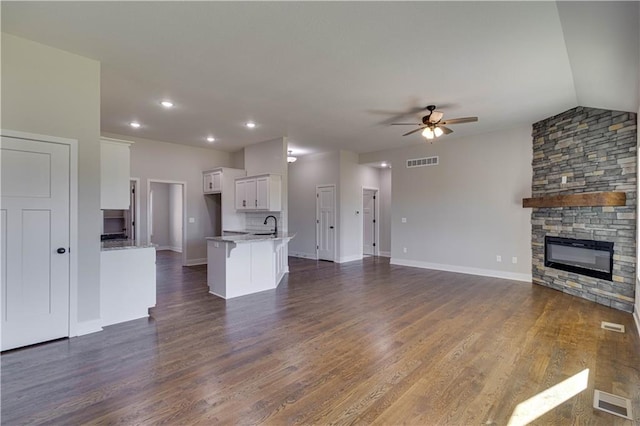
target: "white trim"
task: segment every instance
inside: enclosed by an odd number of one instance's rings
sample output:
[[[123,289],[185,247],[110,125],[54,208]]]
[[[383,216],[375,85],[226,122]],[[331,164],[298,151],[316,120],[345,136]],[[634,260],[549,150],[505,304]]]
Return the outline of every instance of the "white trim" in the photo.
[[[173,251],[171,247],[169,246],[157,246],[155,247],[156,251],[163,251],[161,250]]]
[[[69,327],[68,332],[70,337],[77,335],[79,326],[78,321],[78,254],[79,250],[78,239],[79,214],[78,201],[78,141],[73,139],[16,131],[5,129],[0,129],[1,136],[11,137],[15,138],[67,145],[70,147],[69,182],[69,275]]]
[[[521,281],[531,283],[532,281],[532,274],[526,274],[501,271],[453,265],[442,264],[413,260],[407,259],[391,258],[390,264],[395,265],[405,266],[436,270],[460,273],[481,276],[491,277],[512,280]]]
[[[302,258],[306,259],[317,260],[317,254],[308,253],[300,252],[289,252],[289,256],[291,257]]]
[[[195,259],[187,260],[187,262],[183,265],[185,266],[189,266],[206,265],[207,263],[207,258],[199,258]]]
[[[103,331],[102,322],[102,318],[93,320],[78,322],[76,330],[76,334],[70,337],[81,336],[97,332]]]
[[[635,320],[636,330],[640,337],[640,315],[637,309],[636,309],[633,314],[634,320]],[[639,295],[635,296],[638,297],[638,296]]]
[[[182,253],[182,248],[180,247],[170,246],[169,245],[168,250],[178,253]]]
[[[390,258],[391,256],[391,252],[389,251],[380,251],[379,254],[379,256],[383,257],[387,257]]]
[[[135,217],[135,224],[134,228],[135,232],[134,238],[136,242],[140,242],[140,194],[141,190],[140,187],[141,185],[140,178],[134,177],[130,177],[130,183],[131,181],[135,182],[135,209],[134,213]]]
[[[344,263],[353,261],[360,260],[363,258],[362,255],[354,255],[350,256],[347,256],[341,257],[335,262],[338,263]]]
[[[187,257],[187,198],[187,182],[183,181],[179,181],[158,179],[151,179],[147,179],[147,243],[151,245],[151,231],[150,227],[151,221],[150,222],[151,210],[150,201],[151,183],[179,184],[183,186],[182,197],[182,211],[183,215],[182,232],[182,245],[184,249],[182,251],[182,266],[192,266],[193,264],[188,262]]]

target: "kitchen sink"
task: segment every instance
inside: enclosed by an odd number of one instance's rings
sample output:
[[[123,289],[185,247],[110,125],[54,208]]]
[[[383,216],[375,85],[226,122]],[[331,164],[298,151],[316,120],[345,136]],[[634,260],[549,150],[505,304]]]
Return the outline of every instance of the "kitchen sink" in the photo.
[[[274,235],[274,233],[272,232],[263,232],[259,233],[253,233],[253,235],[262,236],[270,235]]]

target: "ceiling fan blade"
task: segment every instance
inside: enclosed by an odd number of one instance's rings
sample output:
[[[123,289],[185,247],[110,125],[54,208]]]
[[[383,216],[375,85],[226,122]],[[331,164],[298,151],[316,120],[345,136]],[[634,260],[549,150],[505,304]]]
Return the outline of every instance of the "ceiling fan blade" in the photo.
[[[428,126],[423,126],[421,127],[420,127],[404,134],[401,136],[405,136],[410,135],[421,130],[422,130]]]
[[[410,125],[419,126],[423,123],[390,123],[390,125]]]
[[[423,107],[414,107],[407,110],[403,112],[388,112],[394,115],[383,121],[379,123],[383,125],[388,125],[407,116],[417,114],[427,110],[427,106]]]
[[[435,123],[439,122],[442,118],[444,114],[442,111],[434,111],[430,114],[429,118],[429,122],[434,123]]]
[[[447,127],[445,127],[440,125],[436,126],[438,127],[442,130],[445,135],[453,132],[453,130]]]
[[[449,119],[442,122],[442,124],[446,124],[448,125],[452,124],[456,124],[472,122],[476,122],[478,121],[478,117],[462,117],[464,118],[459,118]]]

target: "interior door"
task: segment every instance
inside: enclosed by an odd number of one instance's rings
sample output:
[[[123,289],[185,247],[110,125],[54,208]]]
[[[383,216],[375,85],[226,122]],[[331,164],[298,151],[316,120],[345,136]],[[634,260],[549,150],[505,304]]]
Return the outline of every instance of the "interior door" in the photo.
[[[69,311],[70,261],[69,257],[70,215],[70,147],[67,145],[6,137],[2,137],[1,154],[1,207],[0,212],[1,234],[0,242],[2,307],[1,349],[6,350],[67,336],[69,335]]]
[[[375,255],[375,209],[376,191],[365,189],[363,192],[363,254],[368,255]]]
[[[317,226],[317,256],[319,260],[325,260],[334,261],[336,256],[335,239],[335,186],[323,186],[317,188],[317,204],[316,208]]]

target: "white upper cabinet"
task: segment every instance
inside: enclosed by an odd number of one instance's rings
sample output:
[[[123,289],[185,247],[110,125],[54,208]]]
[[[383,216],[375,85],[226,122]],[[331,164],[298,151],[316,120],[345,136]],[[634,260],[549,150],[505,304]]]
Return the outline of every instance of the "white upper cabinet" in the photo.
[[[133,142],[108,138],[101,138],[101,200],[101,209],[120,210],[128,210],[130,207],[130,197],[129,193],[130,185],[130,146]]]
[[[246,178],[236,179],[236,197],[235,204],[237,210],[254,211],[281,211],[281,176],[269,174],[248,177]]]
[[[213,171],[203,172],[203,192],[206,194],[214,193],[218,193],[222,192],[222,182],[223,174],[222,170],[215,170]]]

